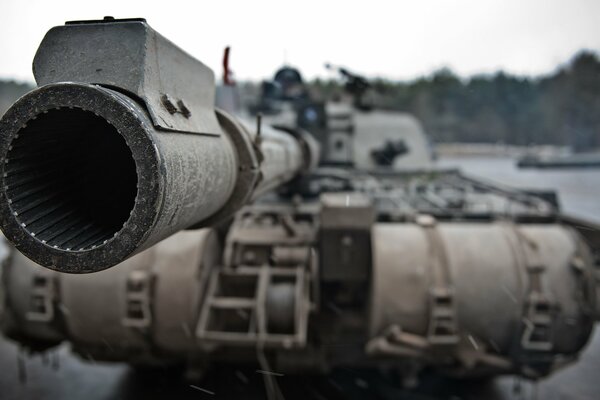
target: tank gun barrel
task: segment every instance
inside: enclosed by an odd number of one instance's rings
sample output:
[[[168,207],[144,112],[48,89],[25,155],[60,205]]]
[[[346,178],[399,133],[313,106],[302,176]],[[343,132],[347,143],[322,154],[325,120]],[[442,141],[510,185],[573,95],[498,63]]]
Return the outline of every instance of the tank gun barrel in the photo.
[[[256,128],[214,108],[214,76],[210,69],[188,55],[150,28],[144,20],[106,20],[75,22],[51,29],[42,42],[34,60],[34,74],[39,87],[18,100],[0,120],[0,223],[5,236],[25,255],[37,263],[58,271],[74,273],[94,272],[111,267],[181,230],[211,225],[225,219],[258,194],[287,182],[310,169],[317,159],[315,145],[305,136],[266,127]]]

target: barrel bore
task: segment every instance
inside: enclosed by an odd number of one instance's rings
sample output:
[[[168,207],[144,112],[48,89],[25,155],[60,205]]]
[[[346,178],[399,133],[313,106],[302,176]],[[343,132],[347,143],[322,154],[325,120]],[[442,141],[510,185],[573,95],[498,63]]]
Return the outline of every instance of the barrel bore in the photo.
[[[10,208],[21,227],[40,242],[57,249],[79,251],[96,247],[113,237],[127,221],[134,206],[137,193],[137,181],[136,166],[129,147],[116,128],[103,118],[89,111],[76,108],[56,108],[48,110],[29,121],[18,131],[10,145],[5,160],[5,191]]]

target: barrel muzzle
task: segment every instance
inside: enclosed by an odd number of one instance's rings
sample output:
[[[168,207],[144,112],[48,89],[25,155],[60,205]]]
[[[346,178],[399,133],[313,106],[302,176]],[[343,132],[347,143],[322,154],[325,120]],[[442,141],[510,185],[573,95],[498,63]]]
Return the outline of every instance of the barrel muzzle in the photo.
[[[159,154],[149,132],[152,128],[143,111],[127,97],[111,90],[91,85],[73,84],[54,84],[42,87],[24,96],[6,114],[0,122],[0,156],[4,162],[0,166],[0,217],[5,235],[25,255],[42,265],[67,272],[87,272],[102,269],[121,260],[135,251],[144,240],[156,217],[155,212],[161,203],[160,188]]]

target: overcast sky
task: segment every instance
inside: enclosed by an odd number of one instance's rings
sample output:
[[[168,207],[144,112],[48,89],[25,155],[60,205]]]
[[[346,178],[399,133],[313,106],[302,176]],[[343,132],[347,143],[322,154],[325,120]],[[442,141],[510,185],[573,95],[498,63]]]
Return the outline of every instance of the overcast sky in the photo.
[[[31,62],[36,49],[46,31],[51,27],[75,19],[97,19],[109,14],[117,18],[144,17],[155,29],[212,68],[219,76],[222,51],[226,45],[232,45],[231,64],[237,79],[259,79],[269,77],[285,61],[300,68],[306,77],[330,76],[323,66],[325,62],[343,65],[369,76],[379,76],[395,79],[408,79],[423,75],[442,67],[447,67],[464,76],[501,69],[519,75],[536,75],[550,72],[583,48],[600,52],[600,0],[477,0],[351,1],[306,0],[293,2],[272,0],[220,1],[137,1],[115,0],[88,1],[53,0],[0,0],[0,78],[13,78],[32,81]]]

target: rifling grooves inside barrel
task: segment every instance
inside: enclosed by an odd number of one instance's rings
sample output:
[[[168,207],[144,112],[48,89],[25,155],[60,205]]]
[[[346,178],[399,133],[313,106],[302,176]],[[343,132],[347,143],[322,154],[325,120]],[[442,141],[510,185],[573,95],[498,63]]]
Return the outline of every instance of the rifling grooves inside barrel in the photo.
[[[93,112],[77,108],[56,108],[40,114],[21,128],[10,145],[5,161],[5,192],[13,214],[21,226],[31,235],[46,245],[63,250],[79,251],[93,248],[114,237],[127,221],[134,206],[137,193],[137,181],[136,166],[128,145],[115,127]]]

